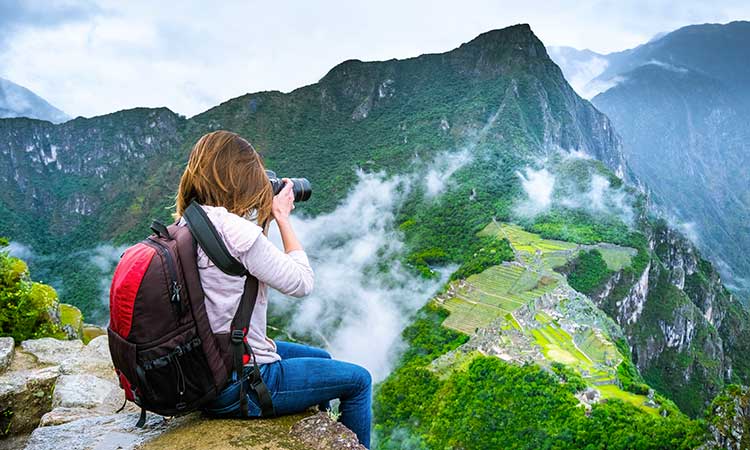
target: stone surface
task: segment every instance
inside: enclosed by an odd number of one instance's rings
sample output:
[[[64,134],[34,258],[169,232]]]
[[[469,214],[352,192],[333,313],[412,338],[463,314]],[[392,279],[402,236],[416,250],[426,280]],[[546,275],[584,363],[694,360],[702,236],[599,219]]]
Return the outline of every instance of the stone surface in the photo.
[[[102,406],[109,398],[117,399],[120,387],[111,382],[93,375],[85,374],[77,374],[75,375],[61,375],[55,385],[52,403],[53,407],[77,408],[96,408]]]
[[[322,450],[330,450],[357,449],[366,450],[364,446],[360,444],[355,434],[344,425],[331,419],[327,413],[321,412],[317,414],[301,420],[294,425],[291,430],[291,434],[301,441],[311,449]]]
[[[48,364],[61,365],[65,361],[72,358],[82,351],[84,346],[83,342],[79,340],[73,340],[69,341],[50,338],[40,338],[42,339],[27,340],[22,342],[21,346],[23,350],[35,356],[40,364]]]
[[[93,339],[97,337],[102,335],[106,335],[106,331],[104,328],[91,324],[84,323],[83,328],[83,341],[88,342]]]
[[[108,339],[106,335],[102,335],[94,338],[88,344],[84,346],[80,352],[67,359],[62,362],[61,367],[62,372],[66,374],[89,374],[94,375],[100,378],[111,380],[113,383],[117,383],[116,377],[109,350],[108,343]]]
[[[78,407],[58,407],[53,409],[42,417],[39,424],[39,427],[59,425],[81,419],[103,415],[97,410]]]
[[[354,434],[341,424],[333,421],[326,414],[310,411],[300,414],[270,419],[252,420],[208,418],[196,413],[181,417],[168,419],[149,413],[145,428],[136,428],[140,410],[129,402],[122,413],[114,413],[122,404],[124,396],[115,379],[108,347],[107,336],[94,337],[85,347],[81,341],[63,341],[48,339],[24,341],[16,352],[9,369],[0,376],[0,429],[9,430],[11,436],[0,440],[0,450],[94,449],[98,450],[173,449],[187,450],[210,449],[304,450],[311,449],[361,449]]]
[[[60,449],[73,450],[95,449],[100,450],[129,450],[134,449],[144,442],[179,424],[184,419],[176,419],[168,420],[156,415],[149,414],[147,424],[142,428],[134,427],[138,420],[138,414],[117,414],[85,418],[60,425],[40,427],[33,431],[26,445],[26,450],[56,450]]]
[[[29,435],[18,435],[4,438],[0,438],[0,450],[23,450],[25,447],[29,437]]]
[[[0,373],[4,372],[10,364],[13,357],[14,351],[14,339],[11,337],[0,337]]]
[[[270,419],[210,419],[197,414],[192,416],[186,421],[143,445],[141,450],[169,450],[173,449],[188,450],[201,450],[205,449],[220,450],[235,450],[239,448],[251,450],[306,450],[311,448],[294,436],[290,434],[290,430],[295,423],[311,413],[305,413],[291,416],[286,416]]]
[[[51,367],[21,370],[9,370],[0,376],[0,432],[0,437],[10,435],[28,433],[37,426],[43,414],[51,409],[52,393],[55,381],[59,375],[59,369],[56,365]]]

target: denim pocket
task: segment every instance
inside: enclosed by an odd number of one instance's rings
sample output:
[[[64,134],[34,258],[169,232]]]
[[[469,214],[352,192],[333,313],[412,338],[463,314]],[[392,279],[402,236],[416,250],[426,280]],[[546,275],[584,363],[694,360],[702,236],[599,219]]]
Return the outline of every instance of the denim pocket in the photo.
[[[209,415],[224,417],[240,418],[242,417],[239,393],[240,389],[240,382],[235,381],[230,384],[217,395],[216,398],[202,409]],[[249,383],[244,376],[242,382],[245,382],[245,394],[248,400],[248,417],[261,417],[261,409],[254,393],[249,390]]]

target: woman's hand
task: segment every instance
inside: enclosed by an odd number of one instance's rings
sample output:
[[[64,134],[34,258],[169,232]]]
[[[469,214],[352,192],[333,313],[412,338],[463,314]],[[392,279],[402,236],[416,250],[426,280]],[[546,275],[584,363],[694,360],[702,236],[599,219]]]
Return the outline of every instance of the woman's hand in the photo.
[[[273,197],[272,206],[272,214],[275,220],[278,222],[287,220],[291,212],[294,208],[294,201],[293,184],[291,180],[287,178],[283,178],[285,185],[279,193]]]
[[[302,250],[302,247],[293,230],[291,223],[288,219],[291,212],[294,208],[294,201],[293,184],[290,179],[284,177],[285,187],[273,198],[272,207],[272,214],[278,225],[284,247],[285,252],[289,253],[296,250]]]

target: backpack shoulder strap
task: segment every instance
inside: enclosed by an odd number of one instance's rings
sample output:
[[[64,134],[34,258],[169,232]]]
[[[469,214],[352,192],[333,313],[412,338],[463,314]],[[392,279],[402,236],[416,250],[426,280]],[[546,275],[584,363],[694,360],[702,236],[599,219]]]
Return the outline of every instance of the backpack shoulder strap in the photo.
[[[250,274],[242,264],[230,254],[221,238],[205,212],[194,199],[186,209],[183,215],[192,235],[209,258],[220,270],[229,275],[246,277],[242,296],[237,310],[231,324],[231,340],[233,359],[233,371],[237,380],[242,380],[244,361],[244,354],[248,355],[253,366],[250,376],[251,389],[256,393],[260,402],[263,416],[275,416],[270,393],[262,379],[254,353],[246,338],[253,311],[256,303],[258,291],[258,281],[256,277]],[[244,390],[244,382],[240,382],[240,402],[243,415],[247,416],[248,407],[247,400]]]
[[[229,253],[223,241],[205,212],[194,199],[186,209],[183,215],[190,230],[193,236],[211,261],[221,270],[228,275],[239,276],[248,275],[247,271],[241,263]]]

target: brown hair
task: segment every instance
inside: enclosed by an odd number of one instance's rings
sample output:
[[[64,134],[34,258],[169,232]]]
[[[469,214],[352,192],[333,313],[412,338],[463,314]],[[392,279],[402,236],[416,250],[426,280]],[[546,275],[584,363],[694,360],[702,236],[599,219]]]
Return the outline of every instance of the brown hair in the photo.
[[[176,198],[174,218],[178,220],[193,200],[204,205],[225,207],[228,211],[241,216],[251,213],[261,226],[270,218],[273,193],[261,157],[250,143],[235,133],[221,130],[206,134],[199,139],[191,150],[187,166],[181,178]]]

